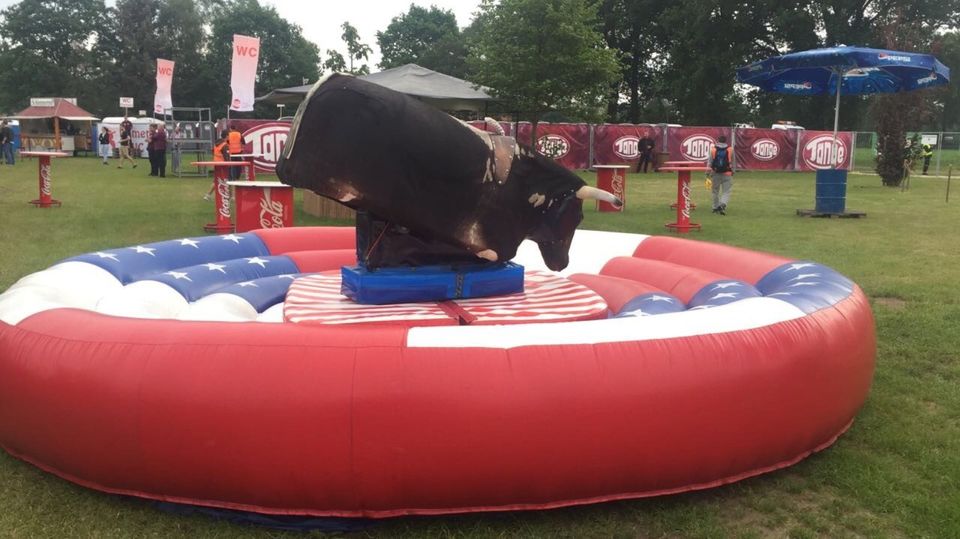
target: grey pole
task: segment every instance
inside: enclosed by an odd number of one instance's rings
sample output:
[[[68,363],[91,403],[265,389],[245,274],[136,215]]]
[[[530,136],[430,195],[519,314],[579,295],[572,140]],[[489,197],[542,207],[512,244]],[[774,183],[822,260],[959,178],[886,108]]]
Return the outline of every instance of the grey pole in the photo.
[[[837,77],[837,84],[835,110],[835,114],[832,145],[832,159],[831,161],[833,170],[837,168],[837,157],[838,159],[837,139],[840,98],[841,88],[843,75],[842,68],[838,68],[834,70]]]

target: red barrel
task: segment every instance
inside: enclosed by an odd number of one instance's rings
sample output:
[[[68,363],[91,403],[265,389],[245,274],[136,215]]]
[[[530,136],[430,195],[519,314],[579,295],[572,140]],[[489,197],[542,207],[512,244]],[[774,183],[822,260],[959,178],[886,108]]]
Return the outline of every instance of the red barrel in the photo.
[[[625,165],[594,165],[597,172],[597,187],[611,193],[620,199],[624,204],[619,207],[604,201],[597,201],[597,209],[602,212],[622,212],[626,204],[626,170],[630,167]]]

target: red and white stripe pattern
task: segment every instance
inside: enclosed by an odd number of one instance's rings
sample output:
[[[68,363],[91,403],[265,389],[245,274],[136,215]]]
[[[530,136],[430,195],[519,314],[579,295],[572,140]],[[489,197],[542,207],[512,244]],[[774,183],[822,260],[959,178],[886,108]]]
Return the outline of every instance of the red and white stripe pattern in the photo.
[[[340,294],[341,280],[340,274],[318,274],[297,279],[290,287],[284,305],[284,319],[289,322],[315,324],[344,324],[373,323],[416,326],[437,325],[457,325],[461,320],[472,325],[513,324],[529,322],[550,322],[588,320],[606,317],[607,306],[602,297],[586,287],[549,272],[535,270],[526,272],[523,293],[495,297],[467,299],[438,303],[411,303],[388,305],[368,305],[358,304]]]

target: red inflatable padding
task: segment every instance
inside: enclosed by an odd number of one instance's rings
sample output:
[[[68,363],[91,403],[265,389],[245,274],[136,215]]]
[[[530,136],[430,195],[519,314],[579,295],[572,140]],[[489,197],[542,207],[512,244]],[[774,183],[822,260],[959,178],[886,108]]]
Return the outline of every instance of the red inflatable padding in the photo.
[[[277,255],[295,251],[356,249],[355,229],[351,227],[294,227],[292,228],[270,229],[259,229],[251,231],[263,241],[272,255]]]
[[[689,302],[695,294],[708,284],[716,281],[730,278],[729,276],[663,261],[629,257],[615,257],[605,264],[600,273],[605,276],[613,276],[649,284],[675,296],[685,303]]]
[[[793,260],[774,255],[721,244],[662,236],[653,236],[645,239],[634,252],[633,256],[648,259],[654,259],[705,270],[754,285],[771,270]]]
[[[299,251],[285,252],[284,254],[292,259],[301,272],[320,272],[332,270],[338,270],[345,265],[352,265],[356,264],[356,249],[334,249],[325,251]]]
[[[599,275],[578,273],[568,276],[570,280],[586,286],[604,298],[611,312],[618,313],[627,302],[643,294],[664,291],[651,285],[633,280],[605,275]]]
[[[290,324],[184,322],[117,318],[80,310],[58,309],[39,313],[14,326],[0,323],[0,444],[10,452],[64,478],[100,490],[164,500],[281,514],[388,517],[397,515],[542,508],[664,494],[716,486],[789,465],[832,443],[849,425],[867,395],[873,373],[875,350],[874,324],[867,300],[858,287],[847,299],[810,315],[750,330],[656,340],[509,348],[409,348],[404,345],[407,330],[395,328],[307,327]]]

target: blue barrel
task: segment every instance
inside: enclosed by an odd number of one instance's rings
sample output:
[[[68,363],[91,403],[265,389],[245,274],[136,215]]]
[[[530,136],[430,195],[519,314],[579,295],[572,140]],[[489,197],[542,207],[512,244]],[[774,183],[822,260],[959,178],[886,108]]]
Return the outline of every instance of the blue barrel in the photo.
[[[847,171],[840,169],[826,169],[824,170],[818,170],[816,174],[816,204],[815,209],[817,213],[837,214],[841,214],[845,212],[845,200],[847,181]]]

